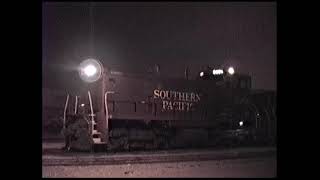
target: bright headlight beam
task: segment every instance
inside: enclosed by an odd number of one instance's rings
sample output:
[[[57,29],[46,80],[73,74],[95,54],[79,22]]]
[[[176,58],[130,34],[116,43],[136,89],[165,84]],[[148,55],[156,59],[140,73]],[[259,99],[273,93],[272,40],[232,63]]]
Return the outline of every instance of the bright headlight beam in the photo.
[[[204,72],[200,72],[200,76],[201,78],[204,74]]]
[[[99,61],[94,59],[87,59],[80,63],[80,64],[78,68],[79,74],[81,79],[86,82],[91,83],[97,81],[101,76],[103,71],[103,67]]]
[[[94,75],[97,71],[96,67],[92,65],[89,65],[84,68],[84,72],[88,77],[89,75],[89,77]]]

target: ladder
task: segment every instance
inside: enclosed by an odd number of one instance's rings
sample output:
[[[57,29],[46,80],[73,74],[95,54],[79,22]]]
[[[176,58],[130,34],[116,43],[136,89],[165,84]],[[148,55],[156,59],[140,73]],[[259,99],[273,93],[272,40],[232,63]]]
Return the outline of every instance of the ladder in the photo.
[[[91,122],[91,134],[93,141],[94,144],[102,144],[105,142],[102,142],[101,137],[101,131],[100,133],[97,129],[97,125],[96,118],[91,118],[94,120],[92,121]],[[93,116],[95,117],[94,113]]]
[[[101,134],[103,134],[97,130],[97,124],[96,120],[95,116],[96,117],[94,113],[93,112],[92,101],[90,91],[88,91],[89,101],[90,105],[91,113],[89,116],[91,117],[91,136],[93,140],[93,143],[96,144],[105,144],[105,142],[102,142],[101,138]]]

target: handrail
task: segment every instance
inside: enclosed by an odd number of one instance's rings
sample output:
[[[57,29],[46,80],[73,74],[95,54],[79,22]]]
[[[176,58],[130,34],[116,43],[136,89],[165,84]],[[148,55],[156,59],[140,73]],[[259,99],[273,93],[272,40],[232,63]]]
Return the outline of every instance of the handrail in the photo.
[[[66,126],[66,112],[68,104],[69,98],[69,94],[67,94],[67,97],[64,109],[63,122],[63,127],[65,130]]]
[[[91,115],[91,134],[93,134],[94,124],[93,125],[94,120],[94,116],[93,112],[92,101],[90,91],[88,91],[89,100],[91,112],[90,117]]]
[[[78,96],[75,96],[76,100],[75,103],[75,107],[74,114],[77,114],[78,104]]]
[[[147,106],[151,104],[153,105],[153,112],[155,116],[158,112],[158,108],[156,108],[160,105],[161,108],[161,102],[151,102],[147,103],[144,101],[121,101],[111,100],[107,100],[105,96],[105,101],[104,103],[106,107],[106,104],[112,104],[112,106],[113,112],[114,112],[116,104],[123,104],[132,105],[132,112],[138,112],[138,105],[142,105]],[[190,109],[190,111],[182,111],[187,115],[191,115],[193,113]],[[175,109],[173,109],[172,112],[172,114],[176,115],[179,111],[178,111]],[[106,111],[108,110],[106,109],[105,109]],[[105,95],[106,97],[106,92]]]
[[[107,102],[108,104],[107,98],[107,94],[114,94],[114,92],[112,91],[107,91],[106,93],[105,91],[104,97],[104,101],[106,114],[106,118],[108,118],[107,115],[108,117],[108,113]],[[115,101],[108,101],[110,102],[114,104],[115,104]]]
[[[109,121],[108,123],[109,115],[107,103],[107,96],[108,94],[112,94],[115,92],[111,91],[107,91],[106,93],[105,91],[104,97],[105,113],[106,113],[105,115],[106,121],[106,125],[107,137],[106,140],[108,144],[109,141]]]

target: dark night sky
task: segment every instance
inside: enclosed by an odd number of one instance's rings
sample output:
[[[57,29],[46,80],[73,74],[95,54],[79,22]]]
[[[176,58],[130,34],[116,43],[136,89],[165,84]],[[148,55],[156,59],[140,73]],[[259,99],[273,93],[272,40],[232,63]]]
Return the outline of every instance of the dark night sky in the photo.
[[[253,83],[253,88],[264,89],[276,89],[277,40],[276,3],[270,2],[266,3],[258,2],[237,3],[225,2],[215,3],[211,2],[201,3],[145,3],[94,3],[92,7],[93,20],[90,24],[89,3],[43,3],[43,80],[44,86],[49,86],[55,82],[63,82],[69,85],[78,81],[77,73],[72,70],[83,60],[89,57],[97,58],[106,66],[112,69],[131,72],[144,72],[151,65],[160,64],[162,74],[175,77],[183,76],[185,66],[191,67],[191,72],[194,77],[202,65],[233,65],[237,71],[252,75]],[[91,23],[95,29],[91,35]]]

